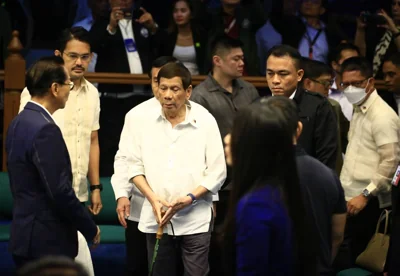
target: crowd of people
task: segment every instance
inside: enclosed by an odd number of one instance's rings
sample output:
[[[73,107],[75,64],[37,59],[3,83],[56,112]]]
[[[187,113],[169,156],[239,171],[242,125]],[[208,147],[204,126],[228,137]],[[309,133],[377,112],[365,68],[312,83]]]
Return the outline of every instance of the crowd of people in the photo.
[[[332,275],[361,264],[356,259],[366,250],[384,210],[392,210],[391,242],[386,263],[379,272],[397,276],[400,266],[396,260],[400,253],[398,179],[400,159],[400,55],[399,51],[400,1],[391,1],[390,14],[381,9],[375,14],[364,13],[358,18],[354,39],[350,39],[338,28],[322,20],[328,6],[328,0],[300,0],[296,14],[265,17],[259,1],[221,0],[222,7],[206,11],[203,1],[173,0],[172,22],[167,29],[163,29],[146,7],[135,5],[134,1],[110,0],[108,10],[107,1],[88,1],[92,10],[91,18],[62,31],[52,54],[32,60],[26,75],[26,87],[21,94],[20,112],[8,128],[6,140],[7,165],[14,202],[10,241],[10,250],[18,269],[46,255],[62,255],[78,261],[78,246],[98,246],[102,235],[84,206],[89,200],[89,212],[95,216],[102,210],[100,175],[110,176],[115,196],[119,222],[126,231],[126,275],[297,275]],[[85,79],[85,72],[148,73],[152,85],[94,84]],[[265,76],[270,95],[262,97],[256,88],[241,77],[258,74]],[[192,75],[208,74],[204,81],[193,88]],[[387,90],[376,91],[376,79],[383,79]],[[370,41],[369,34],[378,35]],[[368,29],[383,30],[382,34]]]

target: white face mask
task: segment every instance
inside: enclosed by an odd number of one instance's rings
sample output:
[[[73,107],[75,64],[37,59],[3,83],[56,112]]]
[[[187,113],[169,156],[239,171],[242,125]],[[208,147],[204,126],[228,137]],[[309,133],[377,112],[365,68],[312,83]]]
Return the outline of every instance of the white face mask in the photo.
[[[343,91],[349,102],[352,104],[358,105],[362,103],[366,97],[367,96],[366,89],[367,88],[361,88],[350,85]],[[368,87],[369,81],[369,80],[368,80],[367,85]]]

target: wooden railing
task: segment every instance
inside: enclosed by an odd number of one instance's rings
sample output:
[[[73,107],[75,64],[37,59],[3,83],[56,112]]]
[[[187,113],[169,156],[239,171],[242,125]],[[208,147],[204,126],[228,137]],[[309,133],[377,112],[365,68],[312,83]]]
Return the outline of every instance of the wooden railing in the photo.
[[[150,80],[147,74],[139,74],[117,73],[86,73],[85,78],[89,81],[93,83],[103,83],[128,84],[139,85],[150,84]],[[267,88],[268,86],[265,77],[253,76],[242,77],[243,79],[251,83],[258,88]],[[206,76],[204,74],[199,76],[192,76],[192,84],[195,86],[201,82],[205,80]],[[375,80],[375,87],[378,89],[385,89],[385,86],[383,80]],[[5,76],[5,71],[0,70],[0,81],[4,80]]]
[[[4,141],[6,136],[6,132],[11,121],[18,113],[19,107],[20,94],[25,86],[25,72],[26,64],[21,54],[22,46],[18,36],[19,36],[18,31],[14,31],[8,49],[10,53],[5,62],[5,70],[0,72],[0,81],[4,81],[4,110],[3,141]],[[137,85],[150,84],[150,80],[148,76],[144,74],[136,75],[138,74],[105,73],[88,73],[84,76],[91,82],[98,83],[137,84]],[[244,77],[243,79],[251,83],[258,88],[267,88],[268,86],[265,77],[256,77]],[[192,85],[197,85],[207,77],[203,75],[204,76],[193,76]],[[385,89],[383,80],[377,80],[375,85],[377,89]],[[3,142],[3,172],[6,168],[5,143]]]

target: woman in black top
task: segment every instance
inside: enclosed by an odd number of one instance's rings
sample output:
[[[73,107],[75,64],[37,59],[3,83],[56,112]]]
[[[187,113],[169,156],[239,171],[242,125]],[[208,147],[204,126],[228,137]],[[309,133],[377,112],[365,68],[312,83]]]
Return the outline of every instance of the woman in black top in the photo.
[[[207,34],[193,18],[194,13],[192,4],[190,0],[173,0],[173,8],[171,21],[168,29],[163,36],[163,46],[160,50],[160,55],[173,56],[183,63],[188,68],[192,75],[206,74],[205,67],[205,53],[207,41]]]

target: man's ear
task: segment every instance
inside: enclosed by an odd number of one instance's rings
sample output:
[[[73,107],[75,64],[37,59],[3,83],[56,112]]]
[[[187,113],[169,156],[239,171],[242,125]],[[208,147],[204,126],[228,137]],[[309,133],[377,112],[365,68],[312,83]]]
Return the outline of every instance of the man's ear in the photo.
[[[61,58],[62,54],[59,50],[55,50],[54,53],[55,56],[60,56]]]
[[[311,87],[311,83],[312,81],[310,79],[306,78],[303,80],[303,88],[306,90],[310,90],[308,91],[312,90]]]
[[[300,121],[298,121],[298,124],[296,132],[296,140],[298,140],[302,132],[303,126],[302,122]]]
[[[186,99],[189,100],[192,93],[192,85],[188,85],[190,86],[186,89]]]
[[[58,94],[58,91],[60,88],[59,84],[58,84],[54,82],[50,87],[50,90],[51,96],[52,94],[55,98]]]
[[[297,72],[298,76],[297,77],[298,82],[300,82],[302,79],[304,75],[304,70],[303,69],[299,69]]]

